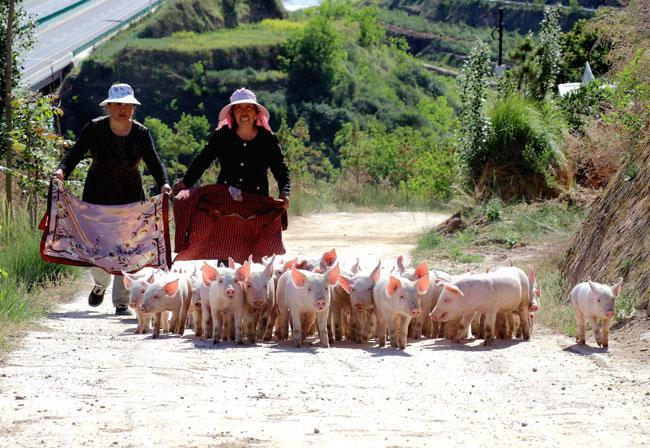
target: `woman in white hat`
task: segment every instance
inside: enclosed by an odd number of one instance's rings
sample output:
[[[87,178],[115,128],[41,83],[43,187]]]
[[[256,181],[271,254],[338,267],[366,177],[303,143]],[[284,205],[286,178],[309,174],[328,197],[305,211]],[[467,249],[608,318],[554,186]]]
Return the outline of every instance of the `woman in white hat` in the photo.
[[[89,203],[107,205],[117,205],[140,201],[145,199],[140,171],[140,160],[144,161],[162,193],[171,193],[166,171],[155,149],[153,140],[147,128],[133,119],[134,107],[141,104],[134,96],[133,89],[127,84],[120,83],[111,86],[106,99],[99,104],[108,110],[109,115],[96,118],[87,123],[81,131],[73,148],[65,154],[53,176],[61,181],[67,179],[80,161],[89,156],[92,160],[85,181],[82,200]],[[105,289],[109,286],[111,275],[99,268],[90,268],[96,285],[88,297],[89,306],[98,306],[102,303]],[[116,315],[129,315],[128,305],[129,301],[128,292],[124,287],[122,276],[116,276],[113,283],[113,304],[116,308]]]
[[[174,184],[172,189],[174,196],[182,190],[193,186],[213,161],[219,160],[220,170],[217,183],[236,189],[244,192],[263,195],[269,195],[267,175],[269,168],[278,184],[279,197],[284,203],[284,207],[288,209],[291,184],[288,167],[279,142],[269,125],[270,114],[266,108],[257,102],[256,95],[248,89],[242,88],[235,91],[230,98],[230,103],[222,108],[219,115],[219,123],[203,150],[192,162],[182,180]]]

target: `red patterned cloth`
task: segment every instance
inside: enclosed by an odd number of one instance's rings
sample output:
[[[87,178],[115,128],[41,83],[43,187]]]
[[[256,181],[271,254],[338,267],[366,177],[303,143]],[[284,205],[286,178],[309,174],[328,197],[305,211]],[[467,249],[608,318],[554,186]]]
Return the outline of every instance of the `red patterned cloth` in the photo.
[[[209,185],[181,191],[175,198],[173,206],[175,221],[175,250],[178,254],[174,260],[226,259],[230,257],[241,263],[252,254],[254,261],[259,262],[263,256],[286,253],[282,240],[282,230],[287,229],[287,217],[281,202],[270,197],[242,192],[243,201],[233,201],[227,187],[220,185]]]
[[[171,266],[171,255],[169,239],[168,196],[159,195],[145,201],[121,205],[100,205],[87,203],[79,199],[66,189],[61,181],[52,181],[48,198],[48,209],[39,226],[43,233],[40,246],[41,258],[49,262],[79,266],[97,266],[113,274],[136,271],[146,266],[165,268]]]

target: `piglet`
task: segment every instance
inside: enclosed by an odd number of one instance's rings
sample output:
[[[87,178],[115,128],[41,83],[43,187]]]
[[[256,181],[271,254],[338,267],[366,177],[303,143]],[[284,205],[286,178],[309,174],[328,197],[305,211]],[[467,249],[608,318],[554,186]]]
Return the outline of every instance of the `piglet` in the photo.
[[[392,276],[379,280],[373,287],[373,297],[378,324],[378,343],[380,347],[385,345],[387,326],[390,331],[390,342],[392,347],[402,349],[406,348],[408,329],[410,321],[421,314],[419,295],[424,295],[429,287],[430,280],[425,261],[415,269],[421,274],[416,281]]]
[[[144,293],[143,301],[140,307],[141,311],[145,313],[154,313],[154,321],[153,338],[159,337],[162,313],[169,310],[172,313],[171,324],[171,330],[179,335],[183,335],[185,327],[185,323],[191,299],[192,292],[189,275],[181,273],[161,273]]]
[[[585,323],[588,318],[593,330],[597,345],[608,348],[608,341],[609,329],[611,322],[615,315],[615,300],[620,293],[623,280],[610,287],[604,284],[594,282],[589,278],[587,282],[580,283],[574,287],[570,293],[570,298],[574,311],[577,324],[577,332],[576,341],[580,344],[586,344],[585,331]]]
[[[338,282],[340,274],[339,266],[336,264],[323,274],[297,269],[293,267],[282,275],[278,281],[277,294],[278,308],[281,324],[278,340],[283,340],[287,338],[288,320],[291,315],[292,327],[292,339],[298,348],[304,343],[307,329],[302,327],[315,315],[321,347],[329,347],[329,342],[327,326],[331,301],[330,288]]]

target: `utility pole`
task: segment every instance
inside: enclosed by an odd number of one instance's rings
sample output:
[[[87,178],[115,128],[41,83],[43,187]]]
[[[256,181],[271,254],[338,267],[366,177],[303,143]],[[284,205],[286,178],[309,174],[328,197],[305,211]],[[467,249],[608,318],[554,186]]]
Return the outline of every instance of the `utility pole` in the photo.
[[[500,66],[503,64],[502,59],[502,54],[503,32],[504,27],[503,22],[503,9],[499,7],[498,13],[499,11],[499,20],[498,24],[499,36],[499,44],[498,65]]]
[[[498,27],[492,31],[491,35],[494,40],[494,32],[498,30],[499,35],[498,38],[499,40],[498,61],[497,65],[495,69],[495,75],[498,77],[502,76],[506,69],[505,65],[503,65],[503,33],[504,27],[503,12],[503,8],[498,8]]]
[[[12,180],[11,171],[13,162],[12,158],[13,144],[11,135],[13,131],[12,108],[12,101],[13,97],[12,88],[13,56],[12,46],[13,42],[13,27],[15,8],[15,0],[9,0],[9,4],[7,20],[6,43],[5,89],[5,104],[6,136],[6,161],[7,171],[5,172],[6,204],[6,222],[8,224],[12,217]]]

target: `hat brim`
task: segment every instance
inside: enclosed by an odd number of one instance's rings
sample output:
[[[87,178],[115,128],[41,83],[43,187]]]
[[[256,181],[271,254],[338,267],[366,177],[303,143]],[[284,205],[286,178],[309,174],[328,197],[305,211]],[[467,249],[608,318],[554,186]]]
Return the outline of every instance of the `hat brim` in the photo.
[[[118,98],[108,98],[103,101],[98,105],[100,106],[105,106],[110,103],[121,103],[126,104],[141,105],[141,104],[133,95],[129,95],[124,97]]]
[[[229,114],[231,109],[234,105],[241,104],[251,104],[255,105],[264,116],[268,119],[270,119],[270,114],[266,108],[260,104],[253,100],[246,99],[244,100],[240,100],[232,102],[222,108],[219,114],[219,122],[227,118]]]

